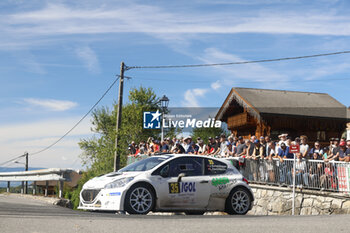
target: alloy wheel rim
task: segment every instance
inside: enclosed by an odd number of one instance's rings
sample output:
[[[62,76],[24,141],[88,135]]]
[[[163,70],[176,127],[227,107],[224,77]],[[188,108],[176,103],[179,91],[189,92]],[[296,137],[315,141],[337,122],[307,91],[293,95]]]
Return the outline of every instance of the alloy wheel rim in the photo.
[[[244,213],[248,210],[249,206],[249,198],[246,192],[242,191],[236,191],[232,196],[231,201],[232,207],[236,213],[240,214]]]
[[[151,208],[152,204],[152,196],[150,192],[150,191],[145,188],[141,187],[137,187],[139,188],[134,189],[131,194],[130,197],[130,205],[134,211],[135,211],[138,213],[144,213],[148,211]]]

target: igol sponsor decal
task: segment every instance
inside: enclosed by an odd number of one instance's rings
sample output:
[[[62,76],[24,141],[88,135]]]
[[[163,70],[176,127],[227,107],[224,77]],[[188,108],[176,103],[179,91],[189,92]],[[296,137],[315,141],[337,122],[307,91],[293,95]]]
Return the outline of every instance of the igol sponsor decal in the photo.
[[[223,185],[229,183],[229,179],[226,177],[222,177],[220,178],[213,178],[212,181],[212,185],[216,187],[216,186],[221,185]]]
[[[174,182],[170,182],[169,185],[169,193],[173,194],[180,193],[192,193],[196,192],[196,187],[195,182],[179,182],[181,183]]]

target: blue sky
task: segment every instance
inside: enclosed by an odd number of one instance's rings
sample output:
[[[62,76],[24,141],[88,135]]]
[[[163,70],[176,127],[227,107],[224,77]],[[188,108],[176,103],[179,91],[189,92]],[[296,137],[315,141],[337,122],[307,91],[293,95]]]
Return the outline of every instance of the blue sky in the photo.
[[[0,162],[27,151],[34,152],[56,140],[75,124],[97,100],[112,82],[119,72],[120,62],[124,61],[126,65],[172,65],[242,61],[332,52],[350,49],[350,1],[326,0],[311,1],[293,0],[226,0],[212,1],[206,0],[180,1],[89,1],[1,0],[0,5],[0,145],[1,149]],[[153,87],[158,95],[166,94],[170,100],[170,107],[219,107],[233,86],[321,92],[327,92],[345,105],[350,106],[349,89],[350,54],[305,60],[234,66],[182,69],[154,70],[130,70],[124,74],[133,78],[125,82],[125,98],[130,88],[140,86]],[[90,123],[88,118],[63,141],[48,151],[31,158],[31,167],[81,167],[78,156],[81,152],[76,144],[80,138],[90,137]],[[116,85],[100,105],[111,106],[117,95]]]

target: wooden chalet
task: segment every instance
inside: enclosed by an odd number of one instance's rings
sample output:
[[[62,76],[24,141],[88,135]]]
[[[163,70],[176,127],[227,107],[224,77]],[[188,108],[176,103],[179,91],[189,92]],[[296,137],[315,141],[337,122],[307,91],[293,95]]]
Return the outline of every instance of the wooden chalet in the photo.
[[[229,130],[236,135],[248,138],[253,135],[260,137],[268,135],[276,140],[281,133],[288,133],[293,139],[297,136],[303,135],[307,135],[310,141],[317,141],[326,142],[329,138],[334,137],[340,138],[346,127],[347,119],[347,108],[328,94],[322,93],[288,91],[245,88],[232,88],[230,92],[217,114],[216,119],[226,122]]]

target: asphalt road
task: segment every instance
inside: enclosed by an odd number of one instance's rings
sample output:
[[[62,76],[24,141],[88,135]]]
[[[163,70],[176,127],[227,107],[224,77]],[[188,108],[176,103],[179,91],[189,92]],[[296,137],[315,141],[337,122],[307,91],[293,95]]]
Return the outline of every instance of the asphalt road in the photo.
[[[96,233],[105,232],[130,232],[134,233],[141,232],[188,232],[192,233],[199,232],[257,232],[261,233],[268,232],[315,232],[319,233],[326,232],[350,232],[350,215],[314,216],[222,216],[203,215],[205,216],[163,215],[133,216],[129,215],[118,215],[111,213],[96,213],[76,211],[56,206],[37,200],[11,195],[0,195],[0,233],[15,232],[85,232],[83,233],[92,232]]]

